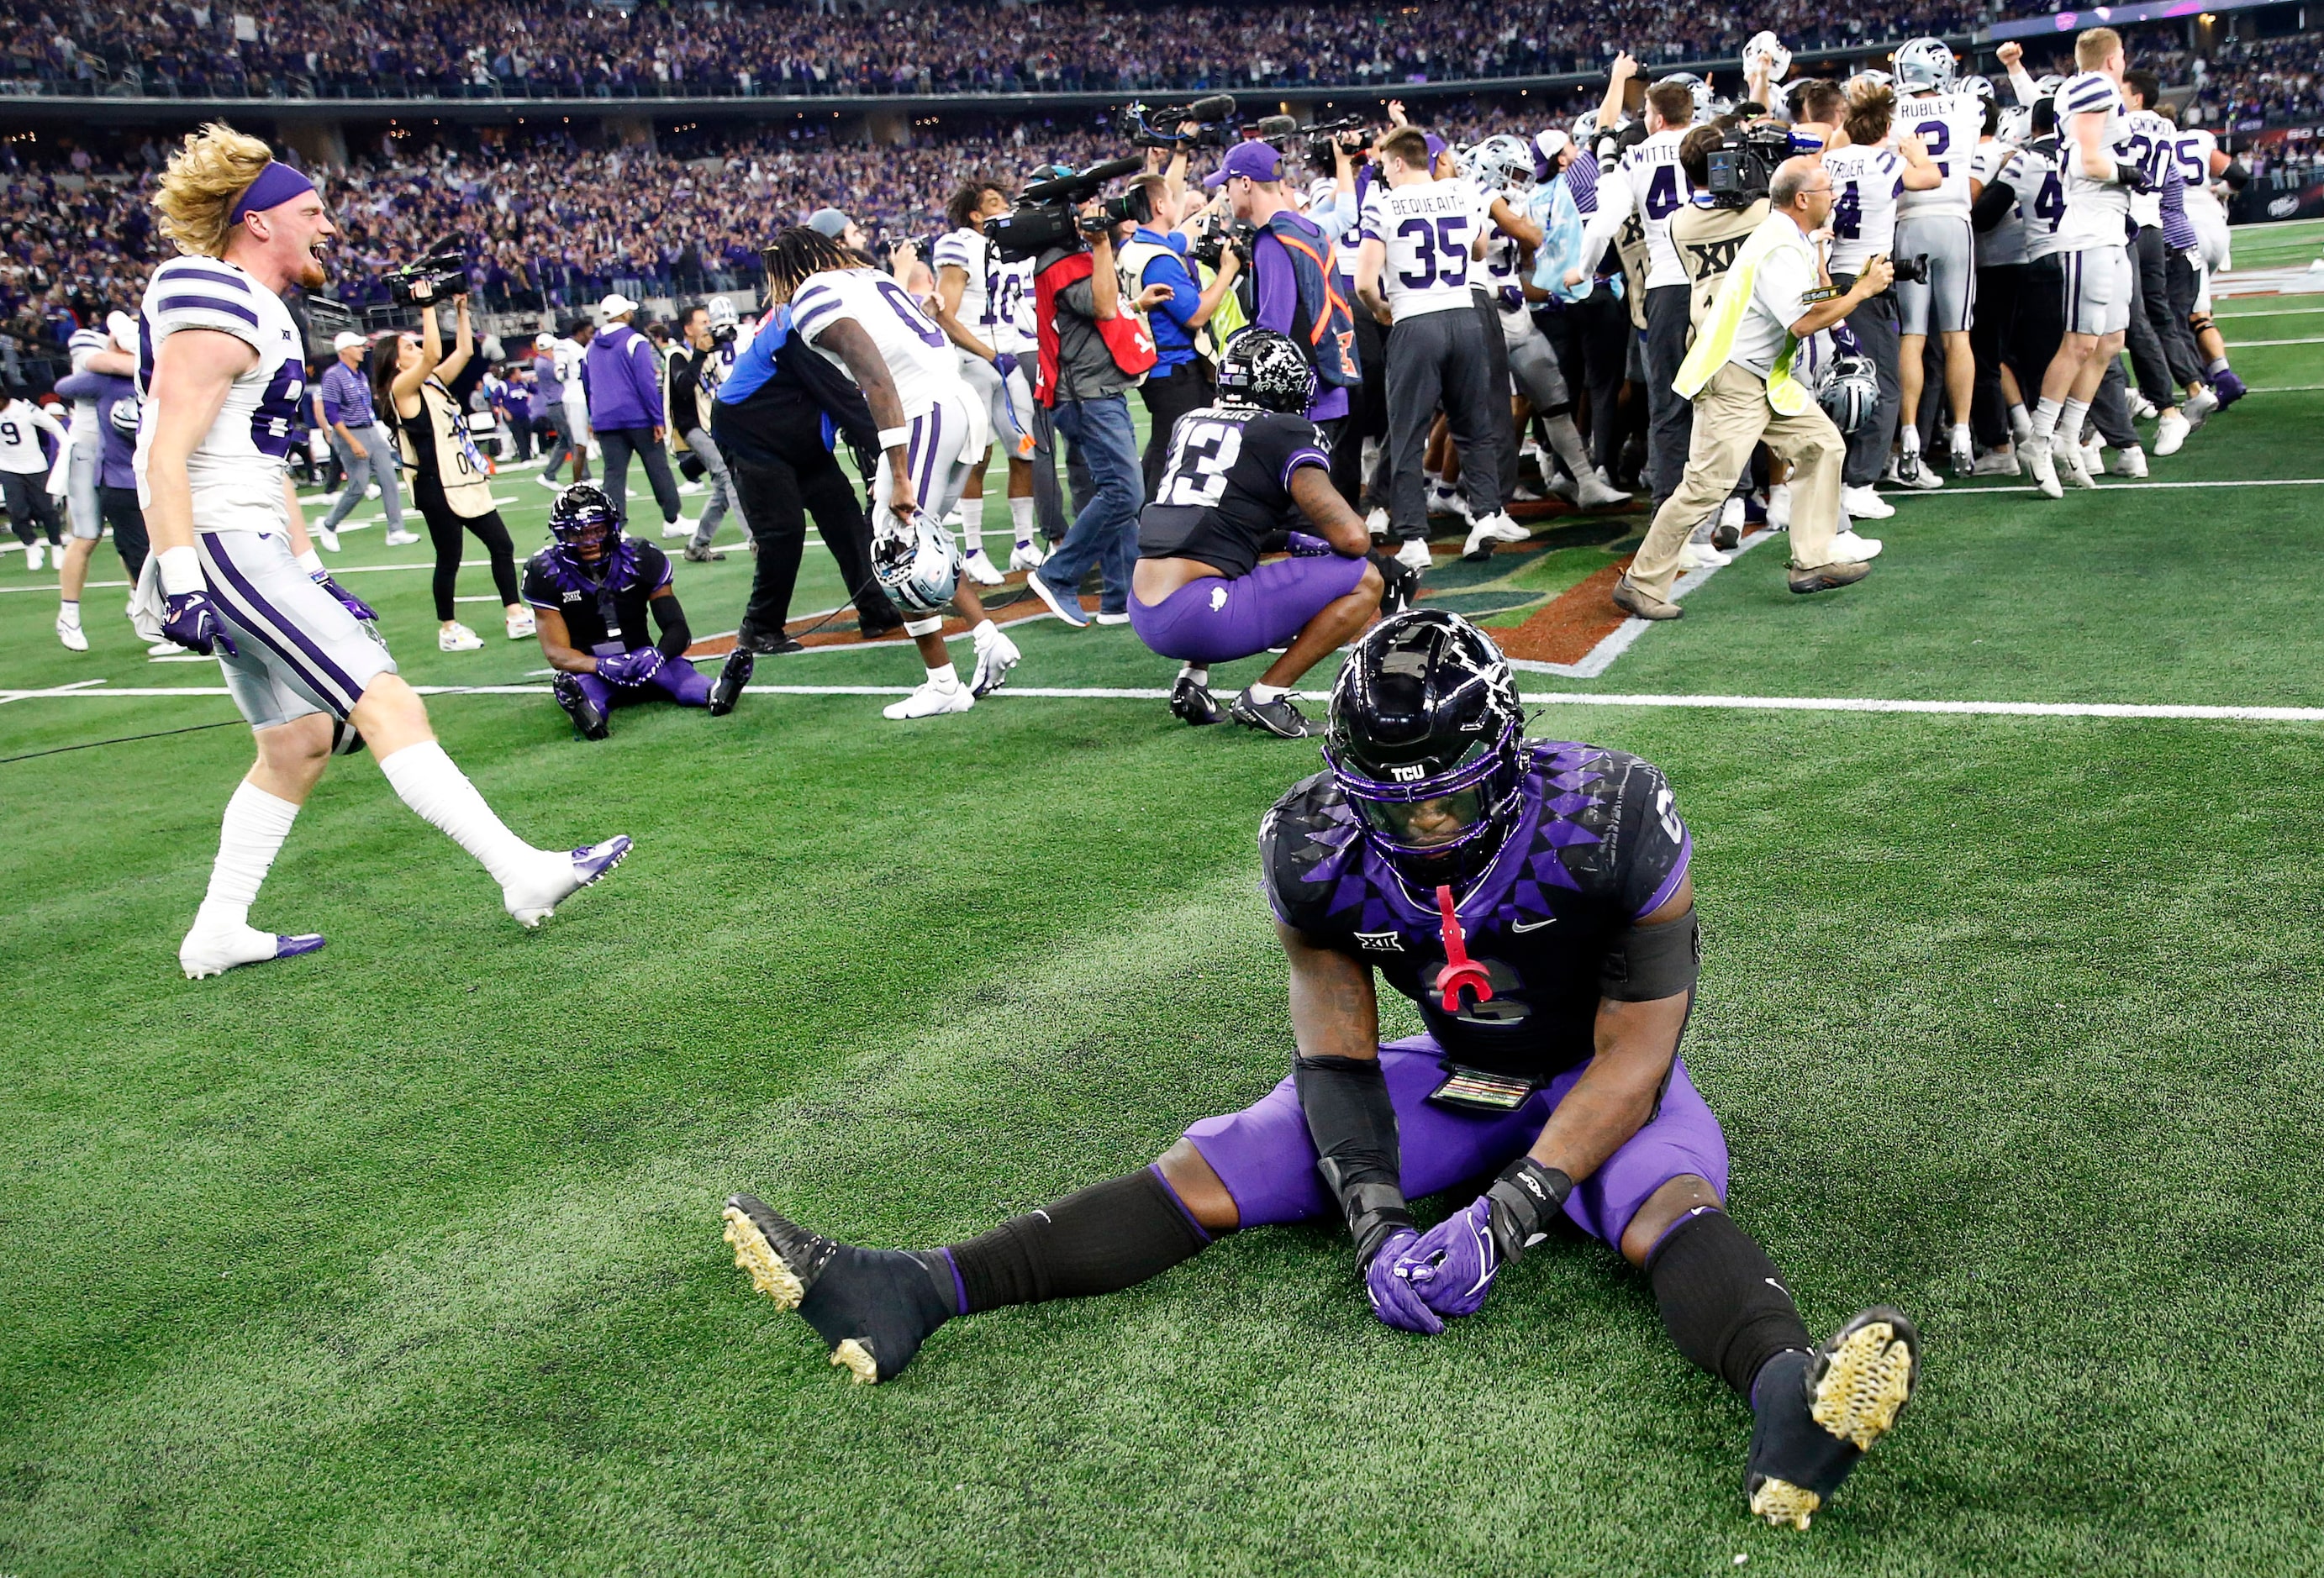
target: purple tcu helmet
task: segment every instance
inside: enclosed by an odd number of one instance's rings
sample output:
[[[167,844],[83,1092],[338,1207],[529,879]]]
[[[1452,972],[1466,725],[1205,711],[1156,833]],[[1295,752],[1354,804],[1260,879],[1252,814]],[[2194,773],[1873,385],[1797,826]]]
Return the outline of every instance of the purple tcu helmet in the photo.
[[[1304,415],[1314,399],[1315,379],[1314,371],[1296,343],[1283,334],[1254,327],[1243,330],[1228,342],[1219,362],[1218,390],[1221,399],[1289,415]]]
[[[1323,752],[1336,784],[1360,819],[1366,837],[1406,880],[1425,887],[1461,883],[1484,872],[1516,825],[1520,802],[1522,711],[1506,658],[1483,632],[1455,613],[1418,608],[1378,623],[1352,647],[1333,690]]]
[[[583,563],[594,563],[611,552],[621,536],[621,525],[604,491],[593,483],[571,483],[560,491],[553,501],[549,524],[554,538]]]

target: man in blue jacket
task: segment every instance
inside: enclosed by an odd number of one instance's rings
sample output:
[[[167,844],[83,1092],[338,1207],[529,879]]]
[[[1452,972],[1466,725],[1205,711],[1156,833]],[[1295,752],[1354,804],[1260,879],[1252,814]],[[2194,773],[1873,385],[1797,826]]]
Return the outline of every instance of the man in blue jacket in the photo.
[[[1236,280],[1240,260],[1231,249],[1224,253],[1208,288],[1199,287],[1186,262],[1188,238],[1178,229],[1187,206],[1200,205],[1189,193],[1182,198],[1161,176],[1150,174],[1137,183],[1148,195],[1151,216],[1120,251],[1121,270],[1138,289],[1165,285],[1171,290],[1148,316],[1158,358],[1139,390],[1150,421],[1149,437],[1141,458],[1146,498],[1156,499],[1176,422],[1182,415],[1208,404],[1214,390],[1209,368],[1197,353],[1194,341]]]
[[[604,471],[604,490],[619,518],[626,524],[626,476],[632,454],[641,461],[667,526],[679,520],[680,498],[664,451],[663,405],[658,358],[652,344],[631,326],[638,305],[616,292],[599,303],[604,323],[587,347],[586,368],[590,425],[598,440]]]

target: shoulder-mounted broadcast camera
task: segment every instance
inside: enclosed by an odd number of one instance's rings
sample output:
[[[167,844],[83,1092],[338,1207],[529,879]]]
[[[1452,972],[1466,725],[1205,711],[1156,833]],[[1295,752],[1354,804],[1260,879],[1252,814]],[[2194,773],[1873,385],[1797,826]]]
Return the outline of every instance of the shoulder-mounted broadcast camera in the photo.
[[[1080,173],[1028,186],[1011,214],[985,221],[983,231],[1007,261],[1032,260],[1053,248],[1077,246],[1084,243],[1084,230],[1098,234],[1126,220],[1143,224],[1151,218],[1151,206],[1143,188],[1105,200],[1099,216],[1085,223],[1078,213],[1078,206],[1094,197],[1111,180],[1141,173],[1146,167],[1142,159],[1131,157],[1100,164]]]
[[[1242,269],[1250,269],[1252,260],[1252,248],[1256,235],[1256,226],[1249,220],[1235,220],[1226,224],[1206,223],[1189,247],[1190,257],[1204,266],[1216,271],[1227,251],[1234,252]]]
[[[1718,145],[1707,151],[1708,189],[1713,207],[1743,209],[1767,197],[1775,170],[1794,154],[1789,130],[1784,126],[1761,123],[1739,124],[1726,131]]]
[[[1237,115],[1236,102],[1231,96],[1218,95],[1198,99],[1182,106],[1152,106],[1134,100],[1117,114],[1116,132],[1136,147],[1174,149],[1225,148],[1233,142],[1229,130]],[[1195,131],[1181,135],[1178,125],[1196,122]]]
[[[1303,129],[1307,139],[1305,153],[1306,163],[1322,173],[1331,173],[1335,166],[1334,147],[1346,147],[1351,158],[1360,162],[1364,150],[1370,141],[1370,133],[1362,115],[1351,115],[1333,121],[1314,123]]]
[[[467,294],[466,257],[456,238],[447,238],[424,257],[390,271],[384,276],[393,303],[409,306],[422,299],[414,294],[415,287],[425,281],[430,289],[427,299],[432,303]]]

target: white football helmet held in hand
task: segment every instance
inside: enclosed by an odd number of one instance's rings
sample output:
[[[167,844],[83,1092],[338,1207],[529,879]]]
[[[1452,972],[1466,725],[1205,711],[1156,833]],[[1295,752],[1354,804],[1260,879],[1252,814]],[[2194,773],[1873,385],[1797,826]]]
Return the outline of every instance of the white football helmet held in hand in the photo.
[[[953,598],[963,568],[958,548],[949,532],[925,509],[916,510],[908,521],[899,520],[884,503],[874,506],[872,558],[874,574],[898,608],[908,615],[939,614]]]
[[[1767,79],[1770,83],[1781,82],[1787,72],[1792,58],[1791,53],[1780,41],[1772,31],[1762,31],[1755,35],[1744,47],[1742,58],[1747,72],[1757,62],[1764,60],[1768,66]]]

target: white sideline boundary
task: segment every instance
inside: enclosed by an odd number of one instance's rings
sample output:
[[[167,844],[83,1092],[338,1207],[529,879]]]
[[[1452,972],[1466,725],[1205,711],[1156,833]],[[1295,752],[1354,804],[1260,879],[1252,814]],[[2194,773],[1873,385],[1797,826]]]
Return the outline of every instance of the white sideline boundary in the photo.
[[[2020,702],[1824,697],[1764,697],[1710,694],[1598,693],[1549,691],[1521,693],[1525,704],[1811,712],[2324,723],[2324,707]],[[227,697],[225,686],[106,687],[104,681],[85,681],[42,690],[0,691],[0,704],[23,701],[174,697]],[[988,700],[1064,700],[1167,701],[1167,689],[1135,687],[1010,687]],[[747,690],[754,694],[812,697],[897,697],[911,694],[909,685],[803,685],[753,683]],[[414,686],[421,695],[547,696],[547,685]],[[1328,693],[1297,692],[1301,700],[1323,702]]]

